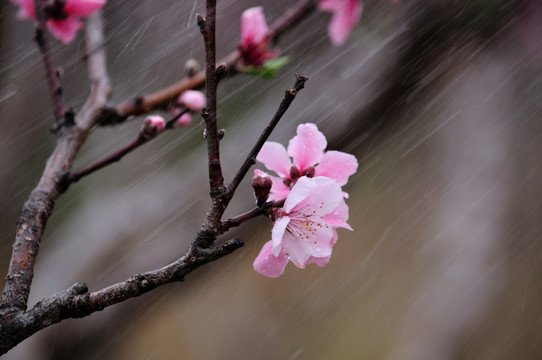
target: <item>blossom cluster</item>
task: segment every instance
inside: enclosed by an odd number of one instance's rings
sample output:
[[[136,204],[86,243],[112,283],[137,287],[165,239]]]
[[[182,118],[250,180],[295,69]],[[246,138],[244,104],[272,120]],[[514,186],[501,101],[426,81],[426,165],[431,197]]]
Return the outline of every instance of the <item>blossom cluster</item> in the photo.
[[[340,188],[347,183],[349,177],[357,171],[358,163],[353,155],[337,151],[325,151],[327,144],[326,138],[313,123],[298,125],[296,136],[289,141],[288,149],[276,142],[266,142],[256,158],[279,176],[270,175],[259,170],[255,170],[256,177],[265,177],[272,181],[269,200],[284,200],[284,206],[275,210],[273,214],[274,226],[272,232],[272,240],[267,242],[254,262],[254,270],[267,277],[278,277],[283,273],[289,260],[300,269],[311,263],[323,268],[328,263],[334,246],[338,237],[336,228],[352,229],[348,223],[348,207],[344,200],[348,195]]]

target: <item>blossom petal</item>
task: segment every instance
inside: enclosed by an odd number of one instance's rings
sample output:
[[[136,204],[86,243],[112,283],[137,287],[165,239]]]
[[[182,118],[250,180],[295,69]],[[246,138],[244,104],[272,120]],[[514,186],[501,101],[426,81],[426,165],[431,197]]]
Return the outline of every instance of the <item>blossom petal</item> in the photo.
[[[196,111],[201,111],[204,106],[206,102],[205,95],[201,91],[193,90],[186,90],[178,97],[178,101],[183,104],[191,110]]]
[[[64,7],[64,10],[68,16],[84,17],[88,16],[106,4],[106,0],[67,0]]]
[[[324,216],[336,209],[339,204],[343,199],[341,188],[336,183],[333,179],[325,177],[317,177],[313,178],[301,177],[291,190],[290,194],[286,200],[283,209],[287,212],[293,212],[288,209],[290,197],[292,202],[297,201],[296,206],[296,211],[305,214],[311,214],[311,216]],[[306,190],[302,189],[299,190],[299,195],[293,192],[299,187],[310,188],[304,197],[303,195]],[[297,196],[295,199],[292,193],[293,193]],[[303,196],[302,200],[297,200]]]
[[[290,170],[291,166],[291,161],[286,150],[282,144],[275,142],[265,142],[262,148],[258,154],[256,159],[261,162],[270,170],[276,172],[279,176],[284,177],[289,177]]]
[[[328,223],[335,228],[339,227],[349,229],[347,230],[353,231],[352,227],[347,223],[349,216],[349,209],[347,205],[343,199],[335,209],[331,212],[324,216],[324,220]]]
[[[310,257],[305,263],[306,265],[310,264],[314,264],[321,268],[325,266],[329,263],[330,257],[330,256],[326,257]]]
[[[268,201],[279,200],[285,199],[288,195],[290,192],[290,188],[284,184],[283,179],[281,178],[270,175],[268,175],[272,181],[272,185],[269,196]]]
[[[363,7],[360,0],[338,0],[343,3],[342,7],[336,8],[328,27],[328,34],[333,45],[338,46],[343,44],[348,38],[354,27],[359,21],[361,17]]]
[[[297,129],[297,135],[290,140],[288,147],[288,154],[294,159],[294,163],[298,166],[301,172],[307,167],[317,164],[320,160],[327,145],[327,141],[324,135],[320,132],[315,124],[308,123],[306,124],[300,124]]]
[[[340,187],[347,183],[349,177],[357,171],[358,165],[358,161],[353,155],[337,151],[327,151],[316,168],[315,176],[323,176],[331,178],[335,180]]]
[[[278,256],[282,248],[282,243],[284,235],[285,235],[286,229],[291,219],[287,216],[284,216],[277,219],[272,230],[273,255]]]
[[[325,226],[312,233],[309,238],[305,238],[296,234],[297,232],[294,227],[293,232],[288,232],[284,233],[283,242],[283,247],[286,255],[294,264],[297,268],[304,268],[307,261],[311,256],[320,257],[325,257],[330,256],[332,251],[331,240],[333,236],[333,231],[331,227],[325,227]],[[290,225],[294,225],[293,221]]]
[[[308,178],[304,176],[304,177],[299,178],[297,182],[293,187],[287,197],[283,206],[283,210],[288,213],[292,211],[296,206],[308,197],[314,185],[313,179]]]
[[[52,34],[66,44],[70,43],[74,39],[76,35],[78,30],[82,27],[82,23],[75,17],[67,17],[69,18],[59,20],[55,19],[50,19],[47,21],[47,25]]]
[[[281,251],[277,257],[273,253],[273,246],[272,241],[268,241],[262,248],[259,254],[255,260],[253,264],[255,271],[264,276],[268,277],[275,278],[283,274],[289,259],[285,256],[284,251]]]
[[[246,10],[242,13],[241,18],[241,42],[242,46],[253,43],[258,43],[262,41],[266,36],[268,32],[268,28],[263,11],[263,7],[254,7]]]
[[[20,6],[20,8],[17,14],[17,18],[21,20],[35,19],[36,17],[35,7],[34,4],[34,0],[11,0],[15,5]]]

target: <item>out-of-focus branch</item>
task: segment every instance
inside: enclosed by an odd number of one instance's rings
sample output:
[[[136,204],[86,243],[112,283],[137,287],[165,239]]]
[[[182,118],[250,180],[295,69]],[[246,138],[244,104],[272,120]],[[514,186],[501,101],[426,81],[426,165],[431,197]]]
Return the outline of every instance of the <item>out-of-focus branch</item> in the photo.
[[[57,144],[52,154],[48,160],[40,181],[21,210],[17,226],[16,236],[9,268],[0,308],[0,318],[3,319],[8,314],[26,310],[30,287],[32,282],[34,266],[39,249],[43,232],[48,219],[52,212],[55,203],[62,190],[62,177],[70,171],[76,155],[86,139],[90,130],[94,124],[95,112],[105,105],[110,89],[105,64],[105,55],[101,47],[103,42],[102,25],[99,11],[88,18],[87,27],[87,50],[89,54],[89,72],[92,85],[91,94],[80,113],[76,116],[75,123],[68,126],[60,127],[57,134]]]
[[[56,123],[53,129],[58,131],[58,127],[61,126],[64,120],[65,112],[65,106],[61,87],[56,70],[51,57],[49,42],[49,34],[47,33],[46,24],[47,18],[45,8],[47,1],[41,0],[34,0],[34,4],[36,11],[36,21],[35,40],[39,47],[46,74],[48,86],[53,106],[53,111],[56,121]],[[68,120],[73,120],[73,117],[69,115]]]
[[[205,70],[202,70],[192,77],[184,79],[178,82],[158,91],[126,101],[115,107],[108,107],[103,109],[96,119],[97,123],[104,125],[113,125],[125,121],[128,117],[145,113],[157,109],[164,108],[180,94],[184,91],[191,89],[203,88],[205,81]],[[269,35],[272,41],[276,42],[280,36],[310,14],[315,9],[316,0],[300,0],[271,25]],[[217,63],[221,64],[225,64],[225,74],[232,75],[237,73],[236,68],[240,54],[238,50],[235,50]]]

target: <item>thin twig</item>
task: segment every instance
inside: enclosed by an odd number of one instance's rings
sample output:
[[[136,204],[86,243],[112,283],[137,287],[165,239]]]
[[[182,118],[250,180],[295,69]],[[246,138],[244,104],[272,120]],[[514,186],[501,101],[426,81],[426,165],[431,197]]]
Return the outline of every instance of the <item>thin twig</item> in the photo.
[[[192,77],[184,79],[163,89],[157,91],[153,93],[135,98],[124,102],[113,108],[107,108],[98,116],[97,123],[104,125],[113,125],[124,121],[131,116],[146,113],[155,109],[164,108],[180,94],[185,90],[203,88],[205,81],[205,70],[203,70]],[[314,0],[301,0],[288,10],[270,26],[269,35],[272,41],[276,42],[279,37],[301,20],[305,18],[314,10],[316,1]],[[220,64],[225,64],[225,73],[229,75],[237,74],[236,68],[240,54],[237,49],[218,62]]]
[[[65,179],[65,185],[66,189],[72,183],[76,182],[82,178],[91,174],[105,167],[121,160],[126,155],[138,148],[144,144],[155,138],[163,132],[156,132],[151,136],[142,130],[141,130],[133,141],[96,162],[76,171],[71,172]],[[173,125],[182,115],[190,111],[187,107],[174,117],[167,121],[165,126],[165,130],[169,130],[174,129]]]
[[[42,0],[34,0],[34,5],[36,10],[37,24],[36,22],[35,40],[40,50],[45,69],[49,91],[53,105],[53,112],[56,119],[56,124],[55,128],[62,124],[65,112],[65,106],[61,86],[51,56],[49,44],[49,35],[46,30],[46,25],[47,17],[45,11],[45,7],[46,1]]]
[[[251,166],[255,164],[256,157],[265,142],[269,137],[271,133],[291,104],[295,98],[296,94],[303,88],[305,83],[308,79],[307,76],[296,74],[296,81],[293,87],[286,91],[283,99],[271,121],[264,130],[255,144],[247,156],[245,161],[234,177],[231,183],[227,188],[226,194],[226,198],[231,199],[231,198]]]
[[[202,116],[205,122],[208,158],[208,164],[210,191],[211,196],[215,202],[223,191],[223,186],[224,180],[222,174],[220,158],[218,129],[217,124],[217,89],[220,78],[216,66],[216,0],[206,0],[206,18],[204,19],[198,14],[197,22],[204,39],[205,54],[206,60],[205,75],[206,108],[202,109]],[[225,70],[222,67],[221,71]]]

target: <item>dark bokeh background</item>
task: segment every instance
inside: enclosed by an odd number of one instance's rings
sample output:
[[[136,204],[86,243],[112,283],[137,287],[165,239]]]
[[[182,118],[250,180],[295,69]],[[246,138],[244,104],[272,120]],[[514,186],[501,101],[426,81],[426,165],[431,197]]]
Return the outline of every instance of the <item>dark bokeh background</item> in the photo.
[[[422,359],[540,359],[542,352],[542,247],[540,236],[542,229],[542,5],[537,1],[476,0],[434,1],[403,1],[399,4],[387,1],[366,1],[362,21],[345,45],[333,48],[324,34],[330,14],[316,12],[282,39],[278,45],[292,60],[272,81],[241,75],[224,80],[220,88],[220,124],[227,132],[222,147],[226,179],[230,179],[275,109],[296,71],[311,77],[271,139],[286,144],[300,122],[315,122],[328,138],[329,148],[355,153],[361,165],[347,186],[353,232],[342,231],[329,266],[300,271],[290,264],[284,276],[269,280],[252,271],[252,261],[270,236],[271,222],[262,218],[226,235],[242,237],[247,245],[239,251],[188,276],[185,283],[171,285],[82,319],[64,321],[34,336],[11,351],[5,359]],[[209,207],[202,124],[197,122],[192,127],[165,134],[116,164],[76,183],[58,202],[43,239],[31,294],[31,304],[80,280],[93,290],[167,263],[183,255]],[[7,0],[0,0],[0,190],[0,267],[7,270],[18,212],[35,184],[54,145],[54,138],[47,130],[53,119],[39,54],[32,40],[33,24],[15,21],[16,8]],[[200,1],[116,1],[105,6],[108,60],[114,85],[113,104],[160,88],[183,76],[186,59],[203,60],[201,39],[195,25],[195,13],[204,11]],[[88,93],[82,36],[68,46],[54,43],[55,61],[63,68],[66,102],[78,109]],[[219,56],[226,55],[238,42],[240,12],[250,6],[263,5],[270,22],[291,5],[291,0],[257,1],[219,1]],[[117,127],[96,129],[78,158],[76,168],[94,161],[134,138],[142,122],[140,118]],[[245,181],[227,214],[234,215],[253,207],[251,190]]]

